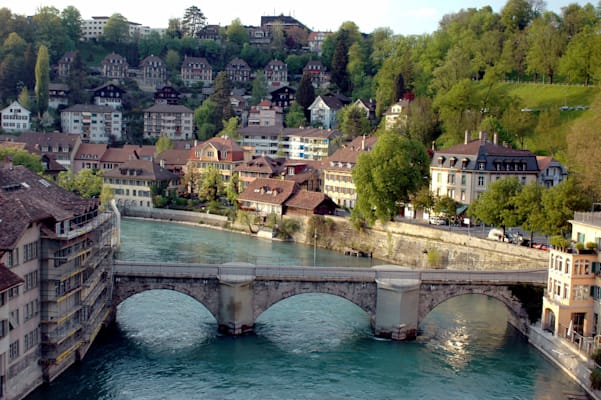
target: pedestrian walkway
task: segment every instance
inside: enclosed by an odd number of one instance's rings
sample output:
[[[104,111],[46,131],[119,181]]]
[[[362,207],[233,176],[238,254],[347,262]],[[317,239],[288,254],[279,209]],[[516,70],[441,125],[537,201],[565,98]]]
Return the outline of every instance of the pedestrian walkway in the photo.
[[[590,384],[590,376],[594,363],[588,356],[579,351],[577,347],[565,339],[559,338],[555,336],[550,332],[543,330],[539,324],[530,326],[529,338],[529,342],[551,361],[560,368],[575,381],[595,400],[601,400],[601,391],[591,389]]]

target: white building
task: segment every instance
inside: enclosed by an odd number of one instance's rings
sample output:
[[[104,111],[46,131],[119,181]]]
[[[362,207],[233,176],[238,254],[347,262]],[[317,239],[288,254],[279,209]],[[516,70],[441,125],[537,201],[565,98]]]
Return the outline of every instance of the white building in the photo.
[[[144,139],[156,139],[163,135],[167,135],[171,140],[189,140],[194,138],[194,112],[190,109],[182,105],[157,104],[144,110]]]
[[[104,27],[110,18],[105,16],[98,16],[88,20],[83,20],[81,28],[82,39],[87,41],[100,38],[104,32]],[[152,28],[136,23],[128,21],[129,27],[129,34],[133,37],[141,37],[149,35],[153,30]]]
[[[115,110],[111,107],[85,104],[79,104],[64,109],[61,113],[61,126],[63,132],[80,134],[84,143],[109,143],[113,141],[120,141],[122,138],[123,125],[121,111]]]
[[[17,101],[13,101],[9,106],[1,110],[0,113],[1,126],[4,131],[9,132],[21,132],[30,130],[31,126],[30,111],[25,108]]]

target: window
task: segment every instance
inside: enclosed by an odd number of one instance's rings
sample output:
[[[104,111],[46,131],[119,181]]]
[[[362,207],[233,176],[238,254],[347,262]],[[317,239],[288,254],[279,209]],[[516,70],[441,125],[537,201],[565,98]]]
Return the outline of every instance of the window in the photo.
[[[15,329],[19,324],[19,311],[17,308],[16,310],[12,310],[10,313],[9,321],[10,325],[10,330]]]
[[[38,286],[38,271],[34,271],[30,273],[24,275],[25,281],[25,286],[24,291],[27,291]]]
[[[19,287],[17,286],[15,287],[13,287],[8,290],[8,296],[9,300],[15,298],[13,297],[17,297],[19,294]]]
[[[485,182],[484,177],[485,176],[481,175],[479,176],[478,177],[478,186],[484,186]]]
[[[466,185],[467,178],[465,174],[462,174],[461,177],[461,185]]]
[[[455,184],[455,174],[449,174],[447,177],[447,183],[450,184]]]
[[[8,320],[1,320],[0,323],[0,338],[5,337],[8,333]]]
[[[15,340],[17,341],[12,342],[9,347],[9,360],[12,361],[19,357],[19,340]]]

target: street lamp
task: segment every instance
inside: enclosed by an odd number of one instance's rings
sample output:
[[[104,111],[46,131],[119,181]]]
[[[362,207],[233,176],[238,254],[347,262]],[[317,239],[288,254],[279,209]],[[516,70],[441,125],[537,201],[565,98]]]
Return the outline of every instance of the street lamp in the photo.
[[[314,230],[314,234],[313,236],[314,240],[314,244],[313,265],[315,268],[316,264],[316,240],[317,236],[316,227]]]

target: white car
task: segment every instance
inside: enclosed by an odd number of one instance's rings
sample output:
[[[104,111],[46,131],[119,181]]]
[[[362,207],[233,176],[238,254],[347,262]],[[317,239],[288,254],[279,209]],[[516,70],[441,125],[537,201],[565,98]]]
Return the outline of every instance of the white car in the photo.
[[[445,225],[447,224],[447,220],[445,218],[438,216],[433,216],[429,218],[429,224],[436,225]]]

